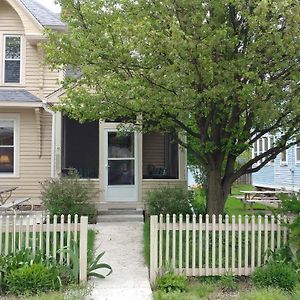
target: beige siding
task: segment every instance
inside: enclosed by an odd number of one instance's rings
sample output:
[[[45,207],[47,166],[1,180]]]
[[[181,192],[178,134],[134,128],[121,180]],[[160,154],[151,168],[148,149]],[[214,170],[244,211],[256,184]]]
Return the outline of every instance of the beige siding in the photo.
[[[152,180],[148,179],[146,180],[142,180],[142,200],[144,203],[145,199],[146,193],[152,190],[158,189],[164,187],[177,187],[175,186],[187,187],[187,181],[185,180]]]
[[[8,32],[13,32],[11,33],[23,31],[24,33],[24,29],[23,24],[17,13],[15,11],[6,1],[2,0],[0,0],[0,33],[1,31]]]
[[[14,192],[14,196],[27,196],[32,198],[34,204],[38,204],[40,195],[40,182],[50,177],[51,173],[51,115],[42,110],[41,113],[41,133],[39,134],[36,121],[35,110],[31,108],[25,109],[6,109],[0,108],[1,113],[10,113],[19,114],[20,118],[19,150],[19,177],[0,177],[0,185],[5,186],[16,186],[19,188]],[[41,148],[41,156],[40,153],[40,146]]]

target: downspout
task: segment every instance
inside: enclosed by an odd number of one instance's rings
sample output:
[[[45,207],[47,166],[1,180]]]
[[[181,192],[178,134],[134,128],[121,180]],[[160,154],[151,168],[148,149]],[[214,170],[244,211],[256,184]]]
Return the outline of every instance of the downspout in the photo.
[[[56,150],[56,127],[55,116],[55,112],[52,111],[50,107],[46,101],[43,101],[43,106],[44,110],[52,115],[52,137],[51,144],[51,177],[54,178],[56,174],[55,170],[56,162],[56,154],[55,156]]]

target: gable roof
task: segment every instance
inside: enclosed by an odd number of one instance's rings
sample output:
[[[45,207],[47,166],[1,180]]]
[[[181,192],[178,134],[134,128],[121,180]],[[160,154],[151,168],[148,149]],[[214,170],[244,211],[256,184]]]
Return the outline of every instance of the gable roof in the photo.
[[[33,16],[42,26],[47,27],[65,27],[65,23],[62,22],[59,15],[49,10],[42,5],[32,0],[20,0],[21,2]]]
[[[0,104],[1,106],[1,101],[18,102],[42,102],[39,98],[35,96],[26,90],[1,90],[0,88]]]

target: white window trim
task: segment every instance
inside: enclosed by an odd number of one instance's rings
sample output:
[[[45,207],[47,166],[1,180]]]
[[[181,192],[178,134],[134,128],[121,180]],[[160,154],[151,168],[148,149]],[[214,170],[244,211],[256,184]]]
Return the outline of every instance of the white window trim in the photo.
[[[282,152],[284,151],[280,152],[279,156],[280,154],[280,166],[287,166],[288,164],[288,149],[284,150],[286,153],[286,159],[284,162],[282,159]]]
[[[20,116],[21,115],[17,114],[0,113],[0,120],[11,121],[15,122],[14,123],[14,172],[12,173],[1,173],[0,171],[0,178],[4,178],[19,177],[19,167],[20,155],[19,151],[20,139]]]
[[[3,39],[2,50],[3,54],[2,55],[2,81],[1,83],[6,86],[19,86],[24,84],[24,56],[25,58],[24,52],[24,48],[26,48],[22,45],[24,44],[23,35],[19,34],[3,34],[3,36],[2,41]],[[5,80],[5,64],[6,60],[5,55],[6,41],[6,37],[16,37],[20,38],[20,78],[18,83],[6,83]]]
[[[300,164],[300,156],[298,160],[297,157],[297,149],[300,149],[300,141],[298,145],[297,143],[295,146],[295,162],[296,164]]]

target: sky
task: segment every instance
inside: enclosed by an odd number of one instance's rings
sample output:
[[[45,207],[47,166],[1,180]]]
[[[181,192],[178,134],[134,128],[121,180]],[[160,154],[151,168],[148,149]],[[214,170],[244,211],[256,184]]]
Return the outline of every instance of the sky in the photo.
[[[41,4],[46,7],[52,11],[57,13],[60,12],[60,8],[59,5],[55,4],[55,0],[34,0],[37,2]]]

